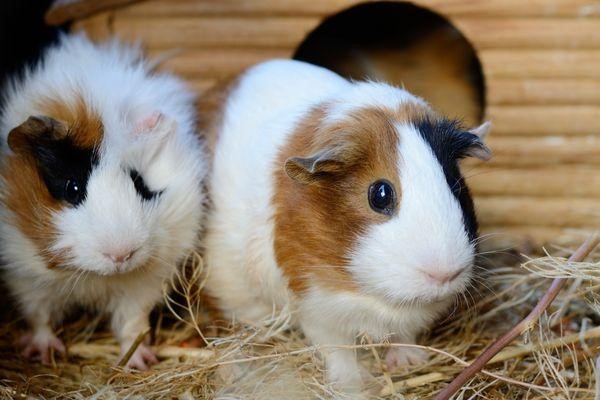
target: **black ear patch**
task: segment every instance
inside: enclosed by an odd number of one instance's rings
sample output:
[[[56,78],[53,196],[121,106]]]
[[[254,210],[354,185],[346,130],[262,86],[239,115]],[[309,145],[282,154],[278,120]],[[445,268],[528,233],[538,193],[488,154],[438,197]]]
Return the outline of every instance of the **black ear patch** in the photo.
[[[457,121],[443,119],[437,120],[424,119],[415,125],[424,140],[428,143],[437,159],[442,167],[447,182],[452,192],[459,202],[462,209],[464,222],[467,233],[471,241],[476,239],[478,228],[472,197],[458,166],[458,160],[469,155],[469,151],[475,143],[479,143],[479,138],[475,135],[465,131]]]
[[[76,146],[63,125],[48,117],[30,117],[27,121],[12,130],[8,138],[8,144],[13,151],[18,154],[32,157],[35,161],[45,184],[50,194],[57,200],[66,201],[75,206],[79,204],[85,199],[87,182],[93,166],[97,164],[97,153],[92,149],[84,149]]]

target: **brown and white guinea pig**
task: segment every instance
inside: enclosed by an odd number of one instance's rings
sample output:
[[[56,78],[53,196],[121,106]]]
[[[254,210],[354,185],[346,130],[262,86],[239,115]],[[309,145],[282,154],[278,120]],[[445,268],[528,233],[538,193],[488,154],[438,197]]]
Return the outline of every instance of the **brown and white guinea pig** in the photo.
[[[276,310],[289,310],[312,344],[323,345],[328,380],[344,388],[360,387],[361,375],[353,350],[329,348],[351,344],[364,332],[380,340],[386,338],[413,344],[418,333],[430,325],[470,283],[476,247],[477,225],[473,202],[459,170],[458,161],[467,155],[487,159],[491,153],[481,140],[490,124],[469,130],[436,114],[424,101],[399,88],[376,82],[350,82],[323,68],[296,61],[274,60],[255,66],[242,75],[229,92],[207,142],[212,143],[213,163],[209,186],[212,208],[207,217],[204,259],[209,270],[206,288],[226,315],[244,321],[258,323]],[[395,348],[386,357],[390,366],[417,361],[425,356],[421,351]]]
[[[150,62],[144,59],[139,49],[120,44],[115,40],[97,46],[81,35],[63,37],[58,44],[47,51],[38,66],[24,72],[23,78],[11,84],[1,114],[2,158],[0,167],[2,218],[0,248],[5,279],[32,330],[22,341],[25,356],[39,356],[48,363],[51,349],[63,353],[64,346],[51,329],[72,305],[81,305],[111,314],[112,327],[125,353],[139,334],[149,329],[149,312],[162,299],[162,285],[172,274],[177,263],[195,247],[203,210],[202,180],[208,167],[202,146],[195,132],[194,96],[179,79],[165,73],[154,73]],[[157,360],[149,348],[142,344],[129,360],[128,367],[144,369]]]

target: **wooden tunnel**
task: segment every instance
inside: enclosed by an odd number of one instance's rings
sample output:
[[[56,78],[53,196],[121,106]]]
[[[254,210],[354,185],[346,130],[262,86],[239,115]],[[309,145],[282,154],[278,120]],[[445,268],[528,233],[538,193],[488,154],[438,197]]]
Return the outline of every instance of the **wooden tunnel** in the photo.
[[[577,240],[600,227],[600,5],[595,0],[486,0],[417,0],[411,4],[399,2],[359,2],[351,0],[193,0],[101,1],[90,7],[65,0],[48,14],[48,19],[57,23],[74,18],[73,30],[86,30],[93,39],[102,39],[114,34],[127,40],[140,40],[153,57],[178,49],[161,67],[179,73],[199,92],[257,62],[274,57],[296,57],[327,66],[353,78],[385,79],[420,94],[446,113],[461,117],[470,125],[484,118],[493,121],[494,127],[488,143],[494,152],[494,159],[487,164],[468,162],[462,166],[474,193],[483,233],[495,233],[486,247],[497,247]]]

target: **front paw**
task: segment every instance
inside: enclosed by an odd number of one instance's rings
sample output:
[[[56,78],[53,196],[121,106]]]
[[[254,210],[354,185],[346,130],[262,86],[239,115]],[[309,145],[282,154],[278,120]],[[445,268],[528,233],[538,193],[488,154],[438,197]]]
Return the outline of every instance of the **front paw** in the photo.
[[[125,366],[126,369],[131,370],[146,371],[153,365],[157,364],[158,360],[155,354],[149,347],[144,344],[140,344],[126,363]],[[126,349],[123,353],[123,356],[127,351]]]
[[[50,331],[39,331],[41,332],[27,333],[21,337],[18,342],[19,347],[23,348],[21,353],[23,357],[30,359],[38,359],[45,365],[52,365],[52,353],[63,355],[67,352],[63,343],[63,342]]]
[[[392,347],[387,352],[385,358],[386,367],[388,371],[393,371],[401,367],[426,363],[425,362],[429,359],[429,354],[424,349],[409,347]]]
[[[355,394],[360,393],[363,383],[363,378],[361,372],[361,368],[355,360],[350,360],[342,361],[340,360],[330,359],[326,363],[327,381],[338,391],[348,394]]]

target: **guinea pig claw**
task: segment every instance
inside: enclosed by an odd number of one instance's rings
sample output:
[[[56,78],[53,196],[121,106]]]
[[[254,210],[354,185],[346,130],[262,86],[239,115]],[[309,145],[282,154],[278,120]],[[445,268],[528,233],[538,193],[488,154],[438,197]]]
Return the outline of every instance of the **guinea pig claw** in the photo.
[[[386,366],[388,371],[393,371],[401,367],[425,363],[429,358],[429,354],[424,350],[419,348],[401,347],[393,347],[388,350],[385,357]]]
[[[133,370],[143,371],[147,371],[151,366],[156,364],[159,362],[156,356],[152,350],[143,344],[140,344],[126,364],[126,369]]]
[[[64,355],[66,353],[66,349],[63,343],[59,338],[52,334],[46,335],[35,335],[30,333],[21,337],[18,343],[23,349],[21,352],[22,356],[28,359],[39,359],[43,365],[52,365],[52,354]]]

